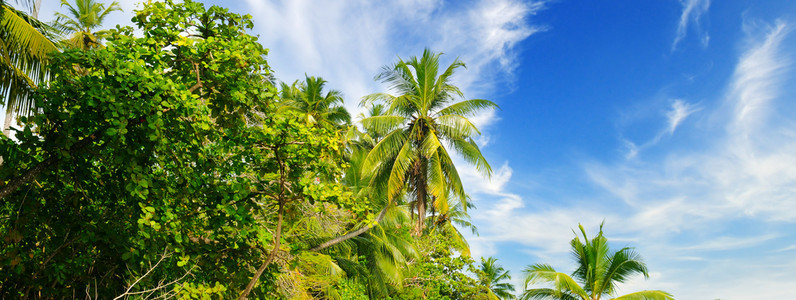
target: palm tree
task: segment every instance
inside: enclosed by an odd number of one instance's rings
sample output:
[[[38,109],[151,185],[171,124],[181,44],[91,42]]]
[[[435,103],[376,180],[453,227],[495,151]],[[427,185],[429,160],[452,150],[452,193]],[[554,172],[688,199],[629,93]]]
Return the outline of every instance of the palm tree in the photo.
[[[427,204],[430,197],[434,203],[445,203],[449,190],[460,199],[466,199],[459,175],[444,143],[450,145],[465,159],[485,175],[490,176],[493,171],[471,137],[481,133],[467,118],[485,109],[498,107],[492,101],[480,99],[475,99],[456,102],[457,98],[463,98],[463,94],[459,88],[452,84],[452,76],[458,67],[465,67],[464,63],[457,59],[440,74],[439,61],[440,53],[434,53],[426,49],[421,58],[413,57],[406,61],[400,59],[396,64],[384,67],[382,71],[375,79],[387,83],[396,95],[381,93],[366,96],[361,103],[365,105],[381,100],[387,107],[387,114],[366,118],[361,121],[364,127],[374,128],[381,132],[388,132],[384,137],[369,153],[363,165],[363,171],[375,174],[371,180],[371,185],[384,185],[388,199],[392,201],[405,190],[414,196],[417,215],[416,234],[421,235],[424,228]],[[437,209],[441,214],[445,209]]]
[[[0,60],[0,98],[6,101],[0,101],[6,108],[6,115],[2,134],[8,136],[14,115],[27,115],[34,109],[34,103],[30,97],[31,93],[40,84],[46,81],[48,74],[46,70],[48,63],[48,54],[57,51],[57,46],[50,40],[54,37],[51,33],[52,28],[20,11],[13,8],[3,1],[0,1]]]
[[[72,34],[64,43],[71,47],[86,50],[100,46],[100,41],[110,35],[110,30],[95,30],[101,27],[104,20],[108,14],[114,11],[122,11],[118,1],[114,1],[106,8],[105,3],[97,2],[93,0],[75,0],[74,6],[65,0],[61,0],[61,7],[66,6],[69,15],[57,12],[54,14],[57,18],[54,24],[54,26],[66,34]]]
[[[487,288],[492,295],[500,299],[514,299],[514,295],[510,292],[514,292],[514,286],[511,284],[503,281],[507,281],[511,279],[510,273],[497,263],[497,259],[490,257],[486,259],[481,258],[481,263],[479,267],[479,272],[477,274],[480,284]]]
[[[304,115],[307,123],[329,128],[339,128],[350,123],[350,115],[343,105],[344,101],[341,92],[336,90],[330,90],[324,95],[323,90],[327,81],[319,77],[310,76],[306,76],[305,81],[295,81],[291,86],[281,82],[281,91],[282,105],[279,109],[296,111]]]
[[[439,232],[452,238],[452,247],[464,256],[470,256],[470,249],[469,244],[458,228],[469,228],[473,234],[478,235],[477,229],[475,225],[471,223],[469,214],[466,211],[467,208],[471,209],[476,208],[472,202],[463,202],[453,198],[453,201],[449,201],[450,207],[445,207],[446,212],[436,215],[432,209],[432,216],[427,219],[426,226],[430,228],[429,231],[434,232]],[[440,206],[443,204],[439,204],[435,206]]]
[[[544,264],[529,265],[524,271],[526,275],[525,290],[520,299],[567,299],[598,300],[605,295],[613,297],[617,290],[617,284],[624,282],[633,275],[642,274],[645,278],[649,277],[646,266],[637,252],[632,247],[626,247],[615,252],[611,251],[602,230],[603,224],[601,224],[599,235],[589,240],[582,225],[578,225],[585,241],[581,242],[577,235],[571,242],[572,252],[579,268],[572,274],[573,278],[566,274],[557,272],[550,265]],[[618,300],[674,300],[673,296],[666,292],[658,290],[646,290],[612,298]],[[540,288],[528,289],[528,285],[537,283],[553,283],[553,288]]]

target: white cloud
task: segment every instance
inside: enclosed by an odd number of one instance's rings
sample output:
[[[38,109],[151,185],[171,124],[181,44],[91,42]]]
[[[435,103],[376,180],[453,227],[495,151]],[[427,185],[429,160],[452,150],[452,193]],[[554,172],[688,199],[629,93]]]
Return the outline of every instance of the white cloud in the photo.
[[[673,134],[677,127],[684,119],[693,113],[700,109],[680,99],[677,99],[673,101],[671,109],[666,115],[668,120],[669,130],[669,134]]]
[[[729,100],[735,102],[735,129],[744,135],[747,131],[754,130],[753,126],[766,117],[767,108],[772,99],[778,95],[781,75],[791,64],[790,58],[781,54],[779,49],[782,41],[790,29],[784,22],[778,21],[775,26],[769,28],[762,41],[756,40],[751,41],[753,45],[742,57],[736,69],[732,86],[732,96]]]
[[[700,18],[708,11],[710,4],[710,0],[680,0],[683,10],[678,25],[675,37],[671,47],[672,51],[676,50],[679,43],[687,34],[689,25],[693,24],[697,31],[701,31]],[[700,32],[701,36],[700,41],[703,47],[707,47],[710,38],[707,32]]]
[[[694,104],[689,103],[681,99],[675,99],[671,101],[671,106],[664,114],[666,121],[666,127],[661,129],[656,135],[644,143],[638,144],[626,138],[620,138],[623,145],[622,151],[625,153],[625,159],[630,160],[637,159],[640,153],[644,150],[652,147],[658,144],[666,137],[674,135],[675,131],[688,117],[702,109],[702,108]]]

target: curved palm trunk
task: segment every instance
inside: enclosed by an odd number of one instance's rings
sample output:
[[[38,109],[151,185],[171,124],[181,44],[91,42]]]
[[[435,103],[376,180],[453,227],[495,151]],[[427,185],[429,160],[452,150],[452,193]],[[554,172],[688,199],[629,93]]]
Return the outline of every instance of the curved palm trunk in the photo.
[[[366,226],[342,236],[333,239],[323,243],[322,244],[311,249],[308,251],[319,251],[339,243],[352,238],[360,235],[366,232],[370,229],[376,226],[384,217],[390,205],[389,202],[382,210],[374,221],[374,223],[370,225]]]

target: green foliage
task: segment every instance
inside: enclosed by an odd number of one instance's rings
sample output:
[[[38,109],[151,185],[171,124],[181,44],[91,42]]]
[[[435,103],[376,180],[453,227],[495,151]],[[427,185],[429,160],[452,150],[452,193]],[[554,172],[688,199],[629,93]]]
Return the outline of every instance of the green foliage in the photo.
[[[67,5],[72,17],[61,16],[59,25],[81,36],[82,45],[47,58],[52,81],[32,94],[37,112],[20,119],[24,126],[16,132],[17,141],[0,137],[0,154],[4,159],[0,174],[0,298],[69,298],[89,292],[90,298],[142,298],[225,299],[243,296],[265,299],[491,299],[490,287],[469,276],[477,273],[464,238],[453,225],[470,227],[466,198],[454,166],[440,141],[446,139],[488,173],[488,165],[469,138],[478,131],[465,119],[474,112],[495,105],[485,100],[468,100],[443,107],[460,93],[448,78],[462,64],[457,61],[441,74],[437,86],[419,85],[428,91],[438,88],[439,97],[426,98],[419,115],[410,116],[411,105],[392,102],[374,105],[360,132],[356,127],[343,128],[351,121],[339,91],[323,92],[325,80],[313,77],[278,90],[265,57],[268,51],[246,32],[253,27],[250,17],[229,13],[226,9],[190,1],[146,2],[133,20],[141,33],[135,37],[132,27],[94,33],[103,17],[117,6],[82,0]],[[434,213],[425,236],[413,236],[412,208],[396,205],[396,199],[414,197],[428,186]],[[435,73],[439,55],[426,52],[422,59],[399,64],[396,70],[411,66],[427,77]],[[389,178],[393,168],[415,169],[419,161],[428,171],[425,183],[420,176]],[[319,251],[309,249],[352,232],[358,233]],[[384,162],[403,148],[399,165]],[[250,283],[253,287],[249,295],[241,295]],[[99,38],[106,38],[106,45],[97,48]]]
[[[290,251],[289,245],[272,250],[279,206],[284,207],[286,223],[297,223],[303,217],[297,209],[309,201],[352,206],[341,186],[332,182],[316,187],[306,178],[320,176],[335,178],[341,174],[341,141],[335,133],[306,125],[299,115],[288,112],[274,114],[276,90],[269,80],[271,74],[265,59],[266,50],[244,31],[252,26],[250,18],[231,14],[219,7],[204,8],[203,4],[187,1],[181,4],[157,2],[145,5],[135,19],[144,36],[134,37],[130,28],[114,31],[105,48],[89,51],[69,50],[53,58],[55,80],[35,98],[42,112],[26,119],[25,128],[17,133],[19,144],[4,140],[0,155],[8,159],[0,172],[0,179],[6,184],[39,167],[46,169],[32,180],[5,197],[0,211],[4,245],[0,250],[0,292],[5,296],[40,294],[60,298],[88,288],[105,298],[121,294],[140,278],[130,292],[161,287],[160,291],[170,291],[179,284],[183,293],[221,293],[225,298],[237,296],[265,255],[273,251]],[[273,293],[272,281],[255,288],[257,297]],[[279,266],[287,266],[289,257],[278,258]],[[159,286],[181,277],[173,286]],[[289,242],[294,235],[282,235],[282,239]],[[265,274],[265,282],[277,277]],[[281,267],[267,270],[279,273]]]
[[[455,242],[450,235],[432,232],[416,240],[420,253],[419,260],[412,264],[407,274],[403,290],[394,295],[394,299],[492,299],[488,288],[471,277],[466,273],[475,273],[474,262],[470,257],[453,252]]]

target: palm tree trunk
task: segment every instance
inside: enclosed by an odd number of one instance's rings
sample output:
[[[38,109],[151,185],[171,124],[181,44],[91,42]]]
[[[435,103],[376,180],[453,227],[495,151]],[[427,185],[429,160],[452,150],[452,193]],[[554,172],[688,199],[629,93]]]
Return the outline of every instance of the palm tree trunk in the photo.
[[[10,138],[10,129],[12,122],[14,118],[14,114],[13,109],[9,109],[7,106],[4,122],[3,128],[2,132],[5,136]]]
[[[36,0],[36,1],[32,10],[32,14],[31,14],[34,19],[38,19],[38,15],[41,7],[41,0]]]
[[[418,215],[416,229],[416,233],[419,237],[421,235],[425,226],[427,190],[426,181],[426,166],[424,158],[420,157],[416,162],[413,171],[414,173],[416,193],[416,203]]]

